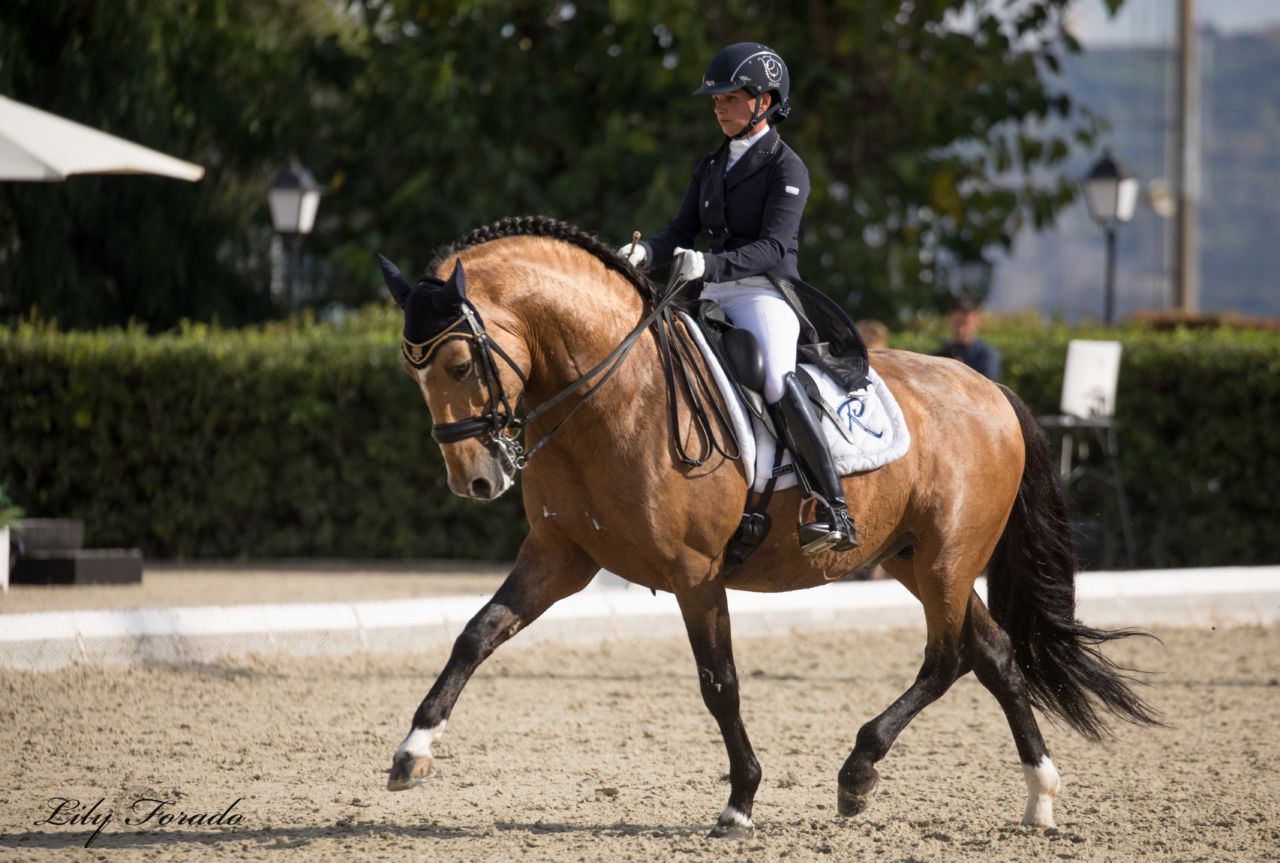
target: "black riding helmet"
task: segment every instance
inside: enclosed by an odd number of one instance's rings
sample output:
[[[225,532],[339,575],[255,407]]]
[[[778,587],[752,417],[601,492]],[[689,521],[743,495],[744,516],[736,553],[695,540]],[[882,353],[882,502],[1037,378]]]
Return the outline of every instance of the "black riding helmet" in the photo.
[[[790,112],[789,93],[789,73],[785,63],[777,53],[765,45],[753,42],[741,42],[724,48],[710,62],[703,76],[702,86],[693,91],[694,95],[722,94],[745,88],[755,98],[767,92],[772,94],[772,105],[762,114],[753,114],[752,120],[737,137],[746,137],[762,120],[771,119],[775,125],[786,119]]]

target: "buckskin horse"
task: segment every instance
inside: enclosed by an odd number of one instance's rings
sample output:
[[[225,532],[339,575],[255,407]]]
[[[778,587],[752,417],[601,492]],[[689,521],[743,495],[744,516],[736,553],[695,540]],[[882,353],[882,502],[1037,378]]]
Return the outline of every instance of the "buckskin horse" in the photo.
[[[439,254],[428,275],[413,286],[383,257],[383,277],[405,316],[404,363],[426,399],[453,493],[484,502],[511,489],[517,469],[524,468],[523,497],[530,528],[507,579],[458,636],[447,663],[413,716],[411,730],[393,757],[388,789],[411,789],[431,773],[433,749],[468,678],[492,652],[559,600],[584,588],[602,567],[635,584],[674,593],[691,643],[703,700],[722,732],[730,767],[731,795],[710,835],[737,838],[753,831],[752,804],[762,774],[739,712],[739,684],[732,653],[726,589],[774,592],[816,587],[878,562],[922,603],[927,629],[924,659],[915,681],[891,706],[862,726],[837,779],[838,812],[850,816],[863,810],[879,778],[875,767],[907,724],[969,670],[996,697],[1011,727],[1028,791],[1023,824],[1051,827],[1059,780],[1031,707],[1060,717],[1089,739],[1101,737],[1107,712],[1140,725],[1158,721],[1099,646],[1135,632],[1092,629],[1075,619],[1075,561],[1062,497],[1042,436],[1027,406],[1015,394],[952,360],[893,350],[874,351],[871,364],[896,396],[913,436],[908,453],[881,468],[843,479],[862,544],[853,551],[803,555],[787,517],[801,505],[797,488],[778,492],[768,508],[776,527],[747,561],[726,576],[725,545],[738,527],[748,492],[743,465],[720,450],[703,459],[684,459],[682,446],[701,436],[686,398],[671,413],[660,335],[650,335],[655,302],[643,277],[592,236],[550,218],[522,216],[476,230]],[[973,590],[984,567],[988,568],[987,604]],[[523,427],[525,451],[514,432]]]

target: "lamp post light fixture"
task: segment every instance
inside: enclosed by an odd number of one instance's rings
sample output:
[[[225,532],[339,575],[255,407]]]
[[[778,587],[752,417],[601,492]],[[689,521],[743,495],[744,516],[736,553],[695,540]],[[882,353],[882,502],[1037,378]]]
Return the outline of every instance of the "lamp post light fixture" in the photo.
[[[982,305],[990,294],[993,278],[994,266],[984,255],[961,260],[955,267],[956,272],[955,287],[959,293],[965,295],[975,304]]]
[[[1114,322],[1115,288],[1116,232],[1118,225],[1130,221],[1133,217],[1140,189],[1140,182],[1114,159],[1108,148],[1083,179],[1082,183],[1089,212],[1094,221],[1104,230],[1106,237],[1105,308],[1104,321],[1109,325]]]
[[[965,298],[976,306],[984,305],[989,296],[993,285],[994,265],[981,251],[976,252],[966,249],[958,252],[948,249],[940,249],[935,253],[933,278],[940,292],[939,300],[945,300],[949,307],[961,298]]]
[[[274,230],[286,239],[288,250],[285,277],[285,294],[287,308],[292,312],[294,303],[294,283],[297,266],[297,245],[299,237],[311,233],[323,188],[310,172],[295,159],[288,166],[277,174],[268,192],[268,201]]]

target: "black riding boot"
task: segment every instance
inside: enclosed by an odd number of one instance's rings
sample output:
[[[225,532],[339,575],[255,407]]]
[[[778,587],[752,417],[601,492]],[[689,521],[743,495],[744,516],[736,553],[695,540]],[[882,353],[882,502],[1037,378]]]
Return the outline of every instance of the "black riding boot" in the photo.
[[[794,373],[788,373],[784,380],[783,398],[772,406],[775,415],[782,418],[781,426],[789,447],[818,503],[818,521],[798,525],[800,544],[806,555],[831,549],[846,551],[858,547],[855,529],[849,515],[841,484],[825,437],[820,427],[820,418]]]

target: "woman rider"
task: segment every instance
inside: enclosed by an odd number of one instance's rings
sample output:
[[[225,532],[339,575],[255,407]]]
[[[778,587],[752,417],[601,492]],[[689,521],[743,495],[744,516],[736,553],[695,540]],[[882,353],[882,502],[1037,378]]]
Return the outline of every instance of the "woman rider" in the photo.
[[[840,483],[815,410],[794,373],[801,325],[791,303],[778,286],[802,284],[797,269],[799,224],[810,188],[807,171],[801,159],[782,141],[774,127],[789,115],[789,73],[780,56],[763,44],[745,42],[728,46],[713,58],[695,95],[711,94],[716,120],[726,139],[717,151],[703,158],[696,169],[673,222],[653,240],[623,246],[618,252],[634,265],[653,269],[671,263],[674,273],[687,280],[703,279],[702,298],[717,300],[734,326],[751,331],[763,352],[765,371],[764,395],[776,420],[780,418],[793,456],[802,462],[819,505],[817,522],[800,526],[800,542],[806,552],[850,549],[858,546]],[[692,250],[695,238],[705,230],[710,235],[710,250],[705,253]]]

